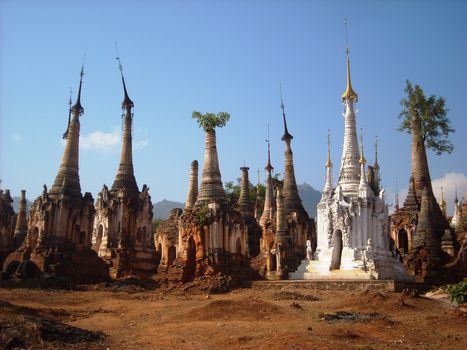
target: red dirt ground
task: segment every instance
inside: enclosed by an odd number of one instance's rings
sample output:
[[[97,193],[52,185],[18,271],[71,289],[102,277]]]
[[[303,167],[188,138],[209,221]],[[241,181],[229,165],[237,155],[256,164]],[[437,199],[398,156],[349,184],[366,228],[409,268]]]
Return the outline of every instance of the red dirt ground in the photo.
[[[31,349],[53,348],[97,349],[282,349],[467,349],[467,318],[465,313],[452,307],[446,300],[435,300],[422,297],[413,297],[397,293],[349,292],[341,291],[322,291],[306,289],[238,289],[222,295],[186,294],[182,292],[144,291],[124,291],[96,290],[78,291],[11,289],[0,289],[0,347],[7,348],[7,341],[11,345],[20,344],[24,347],[34,345]],[[361,314],[378,313],[375,320],[350,321],[346,320],[328,321],[321,320],[324,314],[338,311],[357,312]],[[76,327],[64,335],[59,330],[68,326]],[[43,320],[58,321],[51,325],[46,322],[46,328]]]

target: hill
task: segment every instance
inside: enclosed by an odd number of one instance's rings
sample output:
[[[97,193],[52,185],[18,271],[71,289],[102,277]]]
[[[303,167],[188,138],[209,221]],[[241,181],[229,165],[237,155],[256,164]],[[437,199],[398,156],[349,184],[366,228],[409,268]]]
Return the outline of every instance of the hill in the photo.
[[[19,205],[20,197],[16,196],[17,197],[12,197],[13,201],[12,205],[15,212],[16,214],[19,210]],[[32,203],[33,202],[29,201],[26,197],[26,201],[27,211],[28,213],[30,206],[31,208]]]
[[[163,199],[163,200],[156,203],[153,203],[153,207],[154,219],[161,219],[166,220],[169,216],[171,210],[175,208],[184,208],[184,203],[166,200],[167,199]]]
[[[298,185],[299,194],[302,200],[302,203],[309,216],[312,218],[316,218],[317,212],[317,205],[321,197],[321,192],[315,189],[310,185],[306,183]]]

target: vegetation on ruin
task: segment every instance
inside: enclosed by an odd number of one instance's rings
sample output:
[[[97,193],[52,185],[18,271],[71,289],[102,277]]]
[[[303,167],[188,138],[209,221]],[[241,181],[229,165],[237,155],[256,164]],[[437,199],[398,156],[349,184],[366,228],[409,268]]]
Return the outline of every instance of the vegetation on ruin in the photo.
[[[212,113],[207,113],[203,114],[197,111],[193,111],[192,118],[196,119],[198,123],[199,127],[200,127],[205,131],[209,131],[213,130],[217,127],[218,128],[224,127],[230,118],[230,114],[226,112],[220,112],[216,114]]]
[[[155,218],[154,220],[153,218],[152,225],[152,231],[153,233],[157,230],[158,226],[165,220],[159,218]]]
[[[204,226],[204,225],[206,218],[209,209],[207,204],[205,204],[199,208],[196,213],[196,220],[198,225],[200,226]]]
[[[419,123],[419,129],[420,135],[426,147],[432,150],[438,155],[445,153],[451,153],[453,150],[453,145],[448,138],[449,134],[455,131],[451,126],[449,118],[447,116],[449,109],[445,107],[445,98],[432,95],[426,98],[422,88],[418,85],[413,86],[409,80],[406,80],[406,86],[404,90],[408,95],[400,101],[403,108],[399,115],[401,122],[398,131],[404,131],[408,133],[412,132],[411,124],[413,116],[416,123]]]
[[[467,281],[465,280],[456,284],[451,284],[447,286],[447,291],[450,301],[458,305],[462,304],[467,302]]]
[[[226,182],[224,186],[226,195],[228,200],[232,203],[236,203],[239,198],[241,190],[241,178],[237,178],[237,182],[236,184],[232,181]],[[256,198],[256,188],[258,187],[249,182],[249,197],[251,202],[255,204]],[[265,199],[265,193],[266,189],[264,184],[259,184],[259,195],[261,199]]]

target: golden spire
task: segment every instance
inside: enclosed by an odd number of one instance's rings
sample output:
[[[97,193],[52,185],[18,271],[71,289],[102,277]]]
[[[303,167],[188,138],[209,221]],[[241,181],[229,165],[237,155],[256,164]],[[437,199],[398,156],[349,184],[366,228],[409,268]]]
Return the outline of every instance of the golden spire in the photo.
[[[366,159],[364,157],[364,152],[363,139],[362,128],[361,131],[361,156],[359,162],[360,164],[364,164],[366,163]]]
[[[351,82],[350,65],[349,50],[347,36],[347,18],[344,19],[346,38],[346,43],[347,69],[347,84],[346,89],[343,94],[342,97],[343,102],[347,99],[353,100],[354,101],[358,101],[358,96],[357,94],[352,88]]]
[[[332,167],[332,164],[330,154],[330,131],[328,128],[328,156],[326,164],[327,169],[328,167]]]

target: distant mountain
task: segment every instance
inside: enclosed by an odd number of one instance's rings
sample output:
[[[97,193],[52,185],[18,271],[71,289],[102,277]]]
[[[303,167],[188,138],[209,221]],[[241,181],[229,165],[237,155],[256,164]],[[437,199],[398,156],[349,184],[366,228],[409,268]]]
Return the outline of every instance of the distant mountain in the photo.
[[[317,205],[321,197],[321,192],[315,189],[310,185],[306,183],[298,185],[299,194],[302,200],[302,203],[305,209],[311,218],[315,218],[317,211]],[[169,216],[171,210],[175,208],[184,208],[184,203],[179,202],[171,201],[165,199],[153,204],[154,219],[155,218],[166,220]]]
[[[184,208],[184,203],[171,201],[165,199],[156,203],[153,203],[153,207],[154,219],[158,218],[161,219],[166,220],[169,216],[171,210],[175,208]]]
[[[302,183],[304,184],[298,185],[299,194],[302,200],[302,203],[309,216],[312,218],[316,218],[317,214],[317,205],[321,198],[321,192],[315,189],[307,183]]]
[[[13,201],[12,205],[15,212],[16,214],[19,210],[19,205],[20,197],[12,197]],[[28,213],[30,206],[31,208],[32,203],[33,202],[29,201],[26,197],[26,201],[27,211]]]

